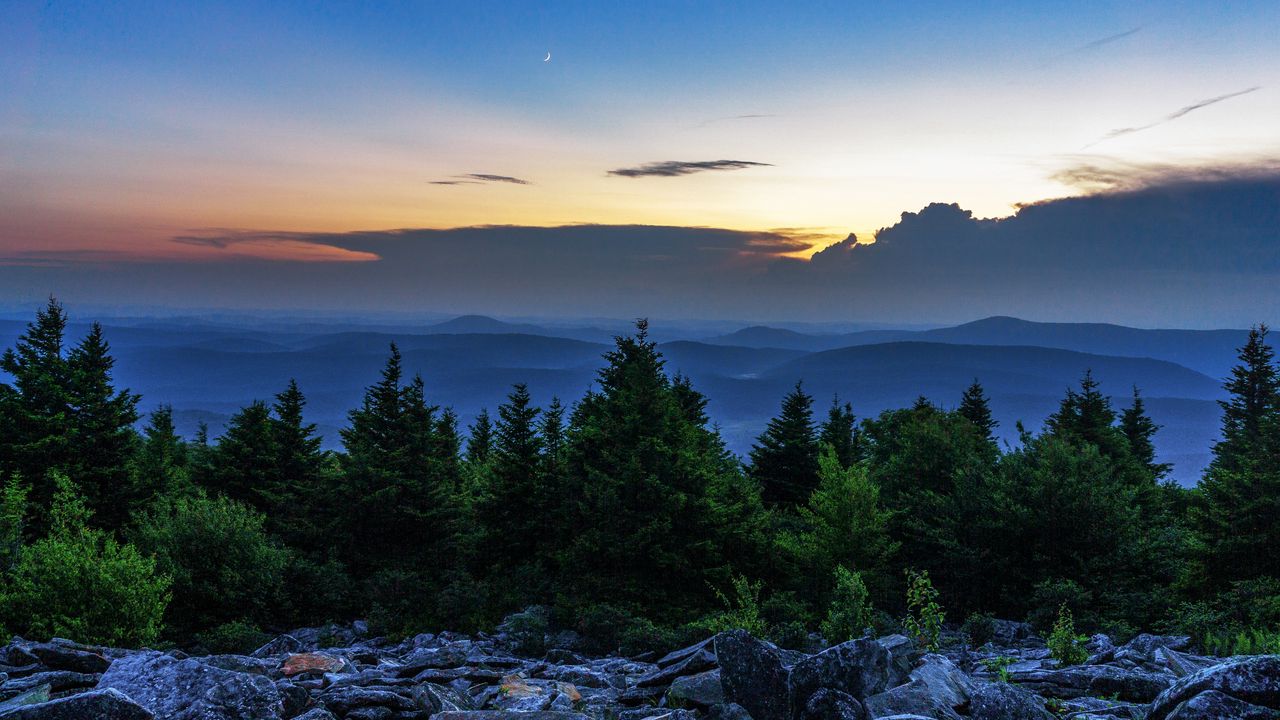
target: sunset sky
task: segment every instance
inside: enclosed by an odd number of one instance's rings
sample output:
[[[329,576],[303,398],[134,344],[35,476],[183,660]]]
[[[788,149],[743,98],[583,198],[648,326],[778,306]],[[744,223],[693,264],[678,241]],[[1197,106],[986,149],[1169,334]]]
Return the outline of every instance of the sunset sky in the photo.
[[[917,3],[571,3],[555,2],[269,3],[77,2],[8,0],[0,5],[0,267],[269,258],[296,261],[376,262],[382,254],[313,240],[317,234],[500,225],[656,225],[768,232],[792,242],[771,244],[769,252],[803,257],[854,232],[863,241],[933,202],[953,203],[981,218],[1010,216],[1020,204],[1096,191],[1100,171],[1109,182],[1173,168],[1252,167],[1280,156],[1280,3]],[[22,279],[20,296],[0,290],[0,302],[61,290],[56,279]]]

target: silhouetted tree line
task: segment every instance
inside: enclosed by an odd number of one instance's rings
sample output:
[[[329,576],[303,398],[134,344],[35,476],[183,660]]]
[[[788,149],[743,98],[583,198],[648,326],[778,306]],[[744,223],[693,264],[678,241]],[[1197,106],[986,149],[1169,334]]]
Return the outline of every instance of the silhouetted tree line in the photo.
[[[1135,388],[1130,406],[1118,411],[1087,372],[1037,434],[1020,427],[1020,442],[1001,448],[984,391],[976,379],[951,410],[926,400],[861,421],[838,398],[816,419],[813,398],[797,383],[744,462],[729,452],[706,412],[707,401],[685,376],[669,375],[643,320],[607,354],[594,387],[573,405],[535,406],[525,385],[516,385],[493,416],[482,412],[464,435],[452,410],[433,405],[423,377],[406,377],[396,346],[341,433],[342,452],[326,451],[305,414],[306,399],[296,383],[239,411],[215,441],[203,430],[189,443],[176,434],[170,408],[158,408],[137,432],[139,396],[113,386],[111,352],[99,326],[68,347],[65,311],[53,300],[3,356],[0,389],[0,622],[8,631],[123,643],[168,641],[239,649],[265,632],[364,616],[386,632],[490,628],[510,613],[538,604],[603,648],[657,646],[746,617],[784,645],[844,617],[888,628],[903,609],[904,571],[927,571],[954,621],[977,612],[1047,624],[1065,602],[1082,626],[1124,635],[1139,629],[1175,629],[1202,634],[1273,626],[1280,621],[1280,380],[1264,326],[1251,331],[1226,386],[1221,438],[1200,486],[1186,490],[1164,480],[1169,467],[1155,462],[1151,421]]]

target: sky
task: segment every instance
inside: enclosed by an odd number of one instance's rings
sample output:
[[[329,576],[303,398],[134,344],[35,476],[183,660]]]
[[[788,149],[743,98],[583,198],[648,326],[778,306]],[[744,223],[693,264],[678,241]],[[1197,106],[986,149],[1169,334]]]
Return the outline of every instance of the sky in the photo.
[[[1249,324],[1280,306],[1272,277],[1250,260],[1280,240],[1274,225],[1280,134],[1280,4],[1273,2],[776,3],[736,2],[90,3],[6,0],[0,4],[0,304],[31,304],[54,292],[70,302],[159,306],[408,309],[519,314],[664,314],[747,319],[945,321],[983,313],[1185,326]],[[1152,200],[1190,192],[1203,212],[1172,224],[1151,218]],[[1064,251],[1064,227],[1089,229],[1089,258]],[[956,241],[976,226],[994,255],[960,252]],[[1136,274],[1146,278],[1120,295],[1097,283]],[[1071,216],[1070,223],[1037,225],[1049,206]],[[1177,249],[1170,255],[1150,235],[1154,224]],[[1171,278],[1198,292],[1166,298]],[[1070,198],[1100,194],[1103,205],[1073,204]],[[868,243],[897,238],[900,250]],[[1121,215],[1100,223],[1099,207]],[[1169,214],[1187,205],[1161,200]]]

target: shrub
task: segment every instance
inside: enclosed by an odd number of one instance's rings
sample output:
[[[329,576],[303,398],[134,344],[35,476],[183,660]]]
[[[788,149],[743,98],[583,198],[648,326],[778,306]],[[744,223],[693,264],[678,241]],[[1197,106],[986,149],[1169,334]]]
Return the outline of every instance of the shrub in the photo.
[[[1034,608],[1028,615],[1026,619],[1036,632],[1042,635],[1050,632],[1056,620],[1055,610],[1065,604],[1078,610],[1092,606],[1093,594],[1075,581],[1067,579],[1050,579],[1036,584],[1029,600],[1030,607]],[[1088,626],[1092,618],[1085,613],[1080,620]]]
[[[157,572],[155,560],[143,556],[133,545],[119,543],[107,533],[85,526],[90,513],[68,479],[55,475],[57,489],[50,512],[51,534],[22,550],[8,586],[0,591],[0,613],[7,627],[22,634],[43,638],[56,636],[69,637],[82,642],[116,646],[138,646],[156,641],[169,598],[170,578]]]
[[[789,621],[784,623],[771,626],[768,636],[773,643],[782,648],[796,650],[804,650],[811,644],[808,630],[803,624],[797,621]]]
[[[190,639],[197,633],[236,621],[253,625],[268,623],[284,601],[283,578],[290,556],[287,550],[275,544],[263,529],[264,517],[245,505],[222,497],[197,496],[161,498],[153,509],[140,516],[132,537],[140,549],[154,555],[159,569],[173,578],[173,599],[167,617],[171,632],[180,640]]]
[[[1203,638],[1202,643],[1206,652],[1222,657],[1238,655],[1257,655],[1280,654],[1280,631],[1254,628],[1240,631],[1234,634],[1228,632],[1210,633]]]
[[[497,629],[510,637],[515,652],[528,656],[540,656],[546,652],[545,639],[550,626],[550,611],[544,606],[530,606],[522,611],[507,616]]]
[[[1073,615],[1065,603],[1059,607],[1057,619],[1047,640],[1047,644],[1052,656],[1063,666],[1070,666],[1082,664],[1088,659],[1088,653],[1085,647],[1087,637],[1076,634]]]
[[[938,601],[939,594],[932,584],[927,571],[918,572],[907,570],[908,585],[907,594],[907,614],[903,622],[904,628],[917,645],[931,652],[936,651],[940,648],[940,638],[942,625],[945,619],[945,613]]]
[[[709,615],[694,623],[694,626],[713,634],[728,630],[741,629],[756,637],[766,637],[768,629],[767,624],[761,614],[760,594],[764,584],[759,581],[752,583],[744,576],[739,575],[732,579],[731,595],[727,595],[717,588],[713,588],[716,595],[725,607],[722,611]]]
[[[621,640],[622,631],[633,619],[630,614],[618,607],[607,604],[595,604],[583,608],[577,615],[576,628],[583,640],[583,649],[590,654],[606,654],[618,650]]]
[[[971,646],[980,647],[991,641],[995,633],[994,618],[989,614],[976,612],[969,615],[961,627],[961,631],[968,639]]]
[[[618,650],[624,655],[633,656],[649,652],[663,654],[692,643],[696,637],[696,631],[688,629],[683,630],[664,627],[644,618],[634,618],[625,623],[619,634]]]
[[[247,654],[269,641],[272,637],[256,626],[237,620],[220,625],[195,636],[195,642],[210,654],[232,653],[237,654]]]
[[[995,673],[999,682],[1007,683],[1011,680],[1007,668],[1018,660],[1016,658],[1007,656],[998,656],[996,657],[987,658],[982,661],[985,668],[989,671]]]
[[[8,574],[17,563],[21,552],[25,517],[27,505],[27,490],[15,473],[8,477],[0,491],[0,579]]]
[[[874,626],[874,609],[870,604],[868,591],[859,572],[851,571],[843,566],[837,566],[834,571],[835,579],[835,588],[827,616],[821,625],[821,631],[828,642],[839,643],[862,636],[865,630]]]

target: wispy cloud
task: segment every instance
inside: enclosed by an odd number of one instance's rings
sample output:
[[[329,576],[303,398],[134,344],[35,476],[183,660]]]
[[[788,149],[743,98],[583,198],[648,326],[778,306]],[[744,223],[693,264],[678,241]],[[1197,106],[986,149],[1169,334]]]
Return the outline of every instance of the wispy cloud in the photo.
[[[674,177],[708,171],[720,171],[744,169],[754,167],[771,167],[770,163],[736,160],[715,160],[713,161],[667,161],[653,162],[634,167],[616,169],[608,171],[608,175],[633,178],[638,177]]]
[[[756,114],[744,114],[720,117],[712,118],[702,122],[696,127],[701,128],[711,125],[724,122],[763,119],[779,117],[775,114],[768,114],[758,113]]]
[[[1154,163],[1129,163],[1107,158],[1079,156],[1079,161],[1052,174],[1051,179],[1074,188],[1093,193],[1127,192],[1162,186],[1175,187],[1194,183],[1273,182],[1280,177],[1280,158],[1262,158],[1241,162],[1210,165],[1178,165]],[[1043,204],[1052,201],[1042,201],[1031,205]]]
[[[494,183],[501,183],[521,185],[532,185],[531,181],[511,176],[485,173],[470,173],[468,174],[457,175],[452,179],[432,181],[428,184],[449,186]]]
[[[1182,108],[1154,122],[1140,126],[1114,129],[1099,139],[1085,146],[1086,149],[1105,141],[1119,137],[1150,129],[1178,119],[1192,112],[1217,103],[1254,92],[1262,88],[1260,86],[1254,86],[1246,89],[1202,100]]]
[[[1142,25],[1129,30],[1104,37],[1094,40],[1074,49],[1072,52],[1087,52],[1124,39],[1132,36],[1142,30]]]

